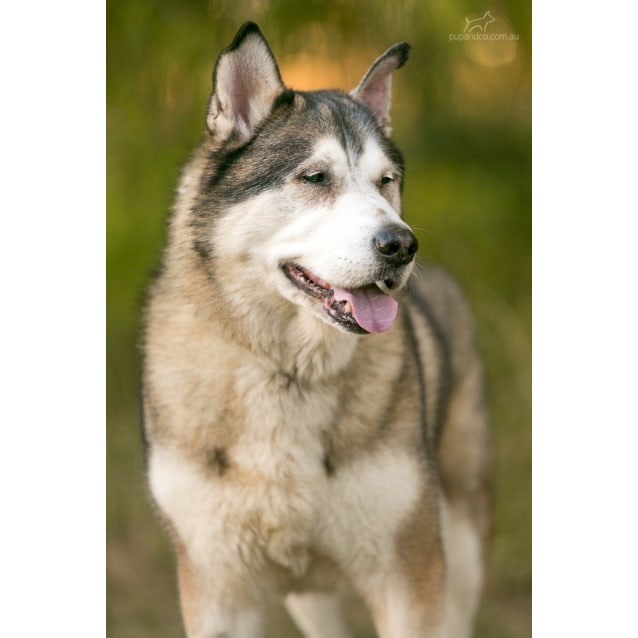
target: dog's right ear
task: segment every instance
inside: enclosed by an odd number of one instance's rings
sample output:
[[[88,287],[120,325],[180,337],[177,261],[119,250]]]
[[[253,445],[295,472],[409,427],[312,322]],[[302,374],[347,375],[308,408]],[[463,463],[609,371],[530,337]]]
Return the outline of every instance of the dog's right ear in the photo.
[[[394,45],[376,59],[356,88],[351,91],[350,95],[357,99],[370,109],[380,127],[384,130],[385,134],[389,136],[391,132],[391,126],[390,107],[393,72],[403,66],[408,59],[410,48],[409,43],[403,42]]]
[[[230,46],[222,52],[217,62],[213,75],[213,91],[209,99],[206,124],[209,132],[220,143],[236,135],[236,142],[244,142],[251,138],[257,126],[270,112],[277,96],[285,90],[276,61],[258,26],[249,21],[241,27]]]

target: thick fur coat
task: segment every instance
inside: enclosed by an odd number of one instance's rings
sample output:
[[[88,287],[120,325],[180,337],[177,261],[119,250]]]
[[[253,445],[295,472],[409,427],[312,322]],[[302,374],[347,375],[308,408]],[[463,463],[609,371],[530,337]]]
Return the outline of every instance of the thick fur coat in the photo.
[[[145,315],[143,393],[150,491],[176,550],[182,611],[188,638],[256,638],[264,634],[263,608],[271,596],[282,596],[300,629],[309,637],[341,638],[350,635],[340,612],[340,594],[352,587],[366,603],[381,638],[467,638],[479,600],[485,538],[488,525],[487,486],[489,451],[481,366],[475,347],[471,317],[457,285],[434,266],[415,265],[416,239],[401,217],[403,157],[389,137],[392,73],[407,60],[409,46],[397,44],[377,59],[354,91],[295,92],[285,87],[271,51],[257,26],[247,23],[217,61],[203,142],[181,174],[161,272],[151,287]]]

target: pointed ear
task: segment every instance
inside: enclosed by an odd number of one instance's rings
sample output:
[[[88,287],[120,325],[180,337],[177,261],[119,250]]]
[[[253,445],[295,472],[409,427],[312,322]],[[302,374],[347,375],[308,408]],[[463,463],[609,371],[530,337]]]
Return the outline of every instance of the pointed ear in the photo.
[[[217,140],[224,141],[234,134],[242,141],[250,139],[259,123],[268,115],[276,98],[285,88],[282,82],[277,64],[271,51],[258,26],[249,22],[241,27],[230,46],[222,52],[217,62],[213,75],[213,91],[209,100],[206,124],[209,131]]]
[[[351,91],[351,95],[368,107],[375,117],[379,125],[384,131],[386,135],[390,135],[391,131],[390,107],[391,101],[392,75],[394,71],[404,65],[408,58],[410,49],[410,45],[404,42],[393,46],[375,60],[357,87]]]

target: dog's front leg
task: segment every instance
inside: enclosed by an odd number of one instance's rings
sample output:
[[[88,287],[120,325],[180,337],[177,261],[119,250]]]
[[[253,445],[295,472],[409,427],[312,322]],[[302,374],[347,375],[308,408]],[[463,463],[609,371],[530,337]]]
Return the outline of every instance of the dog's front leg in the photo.
[[[239,599],[229,600],[228,589],[216,576],[206,574],[192,564],[184,552],[177,550],[178,566],[178,578],[182,615],[188,638],[262,638],[264,622],[263,611],[258,604]]]
[[[297,594],[289,594],[286,598],[286,607],[298,627],[306,638],[348,638],[352,635],[347,628],[343,617],[342,602],[337,592],[306,592]]]
[[[415,578],[416,574],[397,573],[378,581],[376,585],[369,586],[364,595],[372,616],[379,638],[449,638],[444,626],[445,619],[444,608],[444,573],[441,562],[433,565]]]
[[[448,634],[446,622],[446,583],[447,573],[442,542],[436,526],[431,524],[433,512],[426,507],[421,507],[403,528],[395,534],[394,542],[378,553],[376,566],[366,573],[361,572],[355,576],[356,585],[367,604],[372,616],[379,638],[458,638]]]
[[[250,553],[253,543],[251,538],[242,540],[230,522],[238,518],[242,511],[234,506],[240,500],[227,484],[210,476],[194,460],[174,451],[157,447],[151,454],[149,462],[149,483],[156,503],[165,523],[176,553],[182,614],[188,638],[260,638],[263,634],[262,601],[263,585],[258,578],[259,552]]]
[[[333,483],[334,495],[330,502],[335,509],[325,519],[327,524],[319,530],[325,546],[322,550],[329,555],[367,604],[380,638],[448,638],[442,628],[445,621],[446,572],[441,533],[438,488],[436,481],[423,473],[420,460],[410,453],[385,448],[335,473]]]

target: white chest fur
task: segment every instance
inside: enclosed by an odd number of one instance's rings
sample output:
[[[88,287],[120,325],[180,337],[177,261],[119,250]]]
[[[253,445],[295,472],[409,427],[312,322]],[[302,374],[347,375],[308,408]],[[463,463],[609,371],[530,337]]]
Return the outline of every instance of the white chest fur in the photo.
[[[379,447],[373,452],[362,450],[359,458],[330,476],[326,475],[322,434],[332,425],[338,413],[338,393],[319,385],[311,391],[302,391],[293,384],[283,389],[284,380],[264,376],[249,368],[237,371],[236,388],[246,409],[246,416],[228,453],[233,470],[224,476],[216,476],[178,450],[157,447],[152,451],[149,468],[151,490],[158,504],[171,521],[191,559],[211,573],[234,573],[240,582],[248,579],[256,585],[273,564],[298,579],[307,571],[309,552],[318,552],[350,571],[363,573],[389,553],[398,527],[414,507],[423,485],[416,461],[404,453]]]

